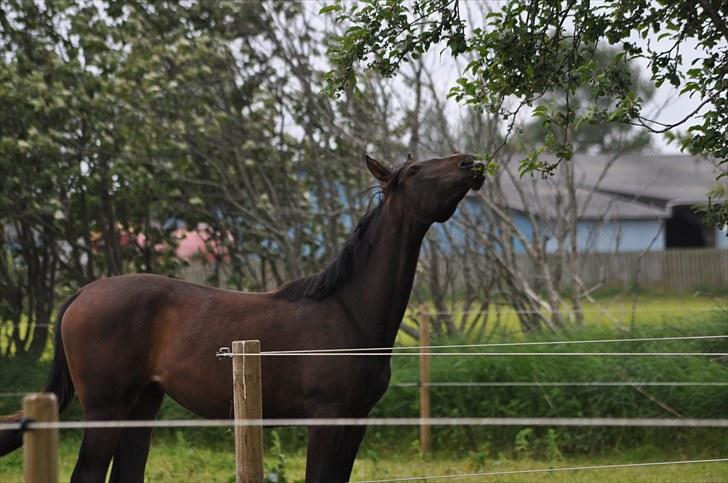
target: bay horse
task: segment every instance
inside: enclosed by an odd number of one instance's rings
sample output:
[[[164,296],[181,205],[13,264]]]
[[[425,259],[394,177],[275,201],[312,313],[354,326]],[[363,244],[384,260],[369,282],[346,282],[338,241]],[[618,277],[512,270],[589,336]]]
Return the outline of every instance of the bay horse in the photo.
[[[381,183],[383,196],[379,204],[361,219],[336,259],[319,273],[288,283],[278,290],[258,294],[217,289],[149,274],[136,274],[100,279],[80,289],[60,308],[55,336],[55,351],[46,391],[55,393],[62,411],[76,392],[87,420],[155,420],[165,394],[193,412],[205,418],[231,418],[233,397],[231,365],[216,358],[216,351],[234,340],[259,339],[263,351],[392,347],[408,303],[423,238],[433,223],[448,221],[469,189],[479,189],[484,182],[483,165],[468,154],[459,154],[415,163],[411,158],[394,170],[366,155],[368,171]],[[389,386],[390,357],[294,357],[262,357],[263,418],[312,418],[365,417]],[[143,482],[152,429],[148,428],[85,429],[72,482],[103,482],[112,458],[111,483]],[[308,427],[306,482],[326,483],[348,481],[366,426],[348,427]],[[0,456],[22,446],[20,429],[0,432]],[[4,420],[21,420],[20,412]]]

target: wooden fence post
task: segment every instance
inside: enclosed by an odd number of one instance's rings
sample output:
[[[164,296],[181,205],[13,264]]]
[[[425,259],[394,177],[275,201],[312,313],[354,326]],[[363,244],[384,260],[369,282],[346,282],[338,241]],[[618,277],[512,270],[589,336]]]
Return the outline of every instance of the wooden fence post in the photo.
[[[261,375],[260,344],[259,340],[232,341],[232,353],[244,355],[233,355],[233,371],[234,415],[235,419],[262,419],[262,398]],[[264,478],[263,465],[263,428],[259,426],[235,426],[236,483],[262,483]]]
[[[24,481],[30,483],[54,483],[58,481],[58,428],[53,429],[34,429],[23,432],[23,439]],[[23,400],[23,413],[25,418],[37,422],[58,422],[58,406],[55,394],[49,393],[33,393],[25,396]]]
[[[430,318],[427,312],[427,308],[424,305],[421,310],[420,335],[419,341],[421,346],[420,365],[420,382],[419,386],[420,404],[420,418],[427,419],[431,418],[430,391],[430,362],[429,349],[425,348],[430,345]],[[420,451],[423,456],[431,451],[431,428],[428,424],[420,423]]]

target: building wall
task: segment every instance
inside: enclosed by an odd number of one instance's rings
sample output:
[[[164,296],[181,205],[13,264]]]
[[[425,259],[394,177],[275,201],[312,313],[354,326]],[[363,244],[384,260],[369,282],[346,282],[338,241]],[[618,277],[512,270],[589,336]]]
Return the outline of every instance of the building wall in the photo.
[[[723,229],[715,228],[715,247],[719,249],[728,249],[728,227]]]
[[[606,222],[583,221],[578,223],[578,236],[580,250],[598,252],[652,251],[665,249],[665,239],[662,220],[618,220]]]
[[[655,219],[644,219],[646,220],[579,221],[577,225],[577,244],[580,251],[589,252],[624,252],[665,250],[665,240],[663,220]],[[528,217],[519,212],[512,212],[514,224],[530,241],[533,237],[533,228]],[[482,205],[474,200],[467,199],[458,211],[468,211],[470,217],[480,219],[483,224],[487,223],[487,219],[483,214]],[[456,244],[463,241],[462,225],[450,222],[448,229]],[[550,253],[557,250],[557,244],[553,237],[547,242],[546,248]],[[514,240],[516,253],[524,253],[524,248],[520,241]],[[724,235],[723,241],[728,248],[728,241]],[[462,216],[461,212],[454,216]]]
[[[589,220],[577,222],[577,245],[579,250],[585,252],[614,252],[663,250],[665,246],[662,220],[619,220],[604,222],[597,222]],[[533,232],[530,221],[523,215],[518,213],[513,216],[517,226],[531,238]],[[557,242],[552,238],[546,244],[547,252],[553,252],[557,250]],[[518,243],[517,251],[522,252],[524,248]]]

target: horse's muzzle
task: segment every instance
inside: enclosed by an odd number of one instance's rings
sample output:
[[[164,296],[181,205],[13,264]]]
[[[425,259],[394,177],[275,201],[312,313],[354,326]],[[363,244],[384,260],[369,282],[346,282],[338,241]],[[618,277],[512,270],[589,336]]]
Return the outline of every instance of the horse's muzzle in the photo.
[[[470,188],[474,190],[479,190],[484,183],[485,177],[485,164],[479,161],[477,161],[472,164],[471,173],[471,179]]]

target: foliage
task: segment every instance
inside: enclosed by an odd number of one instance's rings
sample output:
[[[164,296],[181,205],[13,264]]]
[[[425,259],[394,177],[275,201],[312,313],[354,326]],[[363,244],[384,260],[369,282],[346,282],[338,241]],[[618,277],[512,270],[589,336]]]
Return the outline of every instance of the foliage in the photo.
[[[165,59],[163,49],[178,49],[188,35],[193,38],[199,13],[195,7],[149,11],[142,5],[124,8],[114,4],[53,2],[5,2],[0,17],[3,33],[0,45],[3,60],[0,72],[0,98],[3,130],[0,142],[0,161],[3,170],[0,211],[3,228],[0,265],[3,283],[14,296],[3,299],[3,321],[10,321],[5,327],[15,339],[20,330],[19,314],[27,315],[31,330],[25,332],[31,343],[19,339],[7,350],[37,356],[43,348],[56,296],[101,276],[119,274],[129,270],[173,273],[174,224],[167,223],[181,212],[179,173],[184,159],[160,112],[175,110],[173,106],[161,103],[159,92],[175,89],[176,79],[163,71],[173,68],[170,56]],[[175,24],[176,19],[189,19],[187,32]],[[210,57],[215,51],[214,45],[197,53]]]
[[[561,127],[563,136],[547,139],[546,148],[557,156],[556,164],[523,160],[523,171],[549,172],[560,162],[571,158],[574,146],[567,127],[573,125],[613,122],[637,125],[655,133],[668,132],[697,117],[699,109],[675,123],[667,124],[645,118],[642,113],[643,99],[624,75],[629,64],[641,59],[647,60],[652,83],[658,87],[666,82],[681,88],[681,95],[698,96],[705,111],[699,123],[690,127],[681,142],[683,149],[716,158],[725,174],[728,162],[728,102],[726,96],[728,73],[728,13],[723,2],[715,0],[663,2],[610,0],[595,5],[588,0],[509,1],[493,10],[488,3],[477,4],[475,14],[463,15],[460,0],[371,1],[351,4],[338,0],[321,10],[349,26],[328,51],[334,67],[327,75],[328,94],[356,88],[356,64],[362,61],[368,69],[392,76],[404,63],[416,60],[429,50],[436,47],[467,59],[468,63],[465,73],[451,89],[451,96],[463,103],[492,113],[510,123],[509,133],[524,106],[535,106],[532,112],[546,124]],[[728,203],[710,205],[713,220],[720,226],[728,222]],[[582,87],[595,95],[585,109],[577,111],[573,97]],[[612,53],[608,62],[597,62],[597,49],[606,43],[620,49]],[[689,66],[681,51],[690,42],[701,53]],[[543,103],[544,95],[554,91],[564,93],[565,103],[557,105]],[[635,40],[635,35],[651,41],[641,44]]]
[[[276,430],[272,430],[269,434],[271,441],[269,462],[266,466],[266,470],[265,483],[285,483],[289,481],[286,472],[287,459],[282,447],[281,439],[279,434]]]
[[[455,473],[447,468],[472,465],[481,472],[495,464],[495,471],[514,466],[529,468],[537,461],[567,466],[582,454],[593,465],[605,458],[612,462],[634,462],[724,457],[724,432],[708,429],[664,428],[435,428],[433,432],[435,453],[430,461],[416,457],[418,428],[370,428],[355,467],[360,479],[411,474],[401,468],[409,460],[415,460],[418,467],[436,464],[439,459],[455,458],[452,462],[429,474]],[[539,387],[459,388],[432,388],[433,416],[525,417],[678,417],[669,410],[689,418],[723,418],[728,392],[726,386],[620,387]],[[442,357],[432,359],[432,381],[488,381],[497,382],[641,380],[645,381],[726,382],[726,361],[707,357],[669,358],[535,358],[460,358]],[[152,481],[177,481],[186,479],[229,480],[233,470],[232,435],[230,429],[210,428],[191,430],[156,430],[146,476]],[[661,323],[639,319],[629,331],[593,321],[587,328],[571,331],[570,339],[694,335],[725,335],[726,312],[719,312],[709,317],[672,317]],[[265,433],[267,470],[294,481],[302,473],[306,428],[281,428]],[[605,350],[725,352],[725,340],[710,340],[631,343],[607,348],[602,344],[587,346],[552,346],[549,350]],[[15,358],[2,364],[0,387],[19,392],[38,390],[47,374],[48,365]],[[391,387],[371,416],[376,417],[414,417],[418,416],[417,387]],[[61,462],[66,475],[71,471],[80,442],[80,433],[70,431],[61,433]],[[394,357],[393,383],[416,381],[419,373],[417,358]],[[0,479],[11,481],[20,472],[22,455],[19,451],[2,459]],[[195,417],[166,397],[160,419],[179,419]],[[0,398],[0,415],[16,410],[20,398]],[[63,416],[64,421],[82,418],[76,403]],[[549,340],[548,335],[529,333],[523,341]],[[635,472],[626,473],[623,481],[636,481]],[[675,477],[687,481],[684,467]],[[393,463],[392,455],[407,455]]]
[[[660,451],[650,447],[643,447],[636,451],[619,452],[581,457],[569,457],[562,461],[538,459],[516,459],[490,454],[482,462],[460,452],[436,451],[430,458],[421,458],[417,450],[390,451],[380,447],[380,457],[374,457],[364,448],[354,466],[352,480],[389,479],[411,476],[449,475],[476,472],[504,471],[604,465],[657,461],[668,461],[723,457],[725,453],[712,453],[690,448],[673,448],[668,451]],[[234,457],[232,437],[215,442],[181,445],[166,438],[154,438],[144,481],[157,483],[164,482],[196,481],[227,483],[234,482]],[[631,467],[606,470],[570,472],[547,471],[538,475],[538,481],[558,483],[608,480],[614,483],[630,483],[663,481],[698,482],[712,482],[725,481],[728,477],[728,467],[722,463],[702,463],[702,464]],[[81,438],[70,433],[62,433],[60,444],[60,481],[69,481]],[[22,452],[18,451],[3,458],[0,468],[0,480],[9,483],[23,482]],[[287,471],[292,481],[304,481],[305,453],[301,450],[291,450],[287,457]],[[530,483],[534,481],[534,474],[516,475],[498,476],[498,481]]]
[[[564,128],[568,129],[573,151],[577,153],[593,153],[619,155],[631,152],[637,152],[649,146],[651,138],[646,130],[636,130],[630,124],[612,122],[590,118],[595,109],[608,109],[614,99],[597,91],[591,85],[577,87],[570,96],[559,90],[551,90],[544,93],[530,120],[525,122],[513,142],[513,147],[516,152],[529,152],[532,146],[548,146],[564,134]],[[625,71],[615,73],[623,84],[634,90],[643,102],[650,101],[655,91],[654,85],[640,78],[640,70],[637,65],[625,63],[621,66]],[[594,61],[600,69],[609,69],[613,58],[619,54],[621,50],[601,47],[597,47],[594,53]],[[568,107],[574,110],[574,116],[567,126],[554,122],[546,115],[549,110],[565,111]]]
[[[320,95],[322,71],[315,65],[321,40],[297,3],[278,3],[240,9],[230,2],[138,3],[108,2],[22,1],[8,0],[0,10],[0,126],[0,228],[0,324],[11,342],[4,355],[27,353],[38,358],[46,343],[51,314],[59,299],[99,277],[139,271],[173,275],[184,262],[175,255],[180,229],[198,230],[207,241],[210,253],[205,262],[215,265],[217,282],[241,289],[266,289],[319,268],[334,254],[356,215],[365,210],[369,200],[360,195],[370,181],[355,161],[374,138],[382,155],[392,154],[397,141],[381,132],[390,128],[387,122],[378,122],[381,97],[374,84],[366,99],[332,100]],[[232,268],[226,272],[218,268],[224,261]]]
[[[726,386],[622,386],[600,387],[536,386],[506,387],[431,387],[433,416],[522,417],[669,417],[701,418],[720,417],[728,395]],[[670,358],[666,357],[483,357],[438,357],[431,361],[431,381],[497,382],[648,381],[721,382],[726,378],[726,365],[719,358],[699,357]],[[550,434],[547,428],[535,428],[530,432],[519,434],[522,428],[481,428],[450,427],[433,429],[434,446],[466,451],[483,442],[491,448],[534,456],[592,454],[619,448],[624,449],[644,444],[659,446],[676,441],[686,444],[694,438],[705,438],[701,444],[715,448],[721,447],[721,439],[717,432],[652,428],[557,428],[557,434]],[[685,324],[690,323],[690,334],[721,335],[725,333],[726,311],[709,316],[672,320],[662,325],[652,326],[638,324],[626,331],[592,325],[569,331],[569,340],[651,337],[685,335]],[[548,351],[723,352],[726,344],[720,339],[696,341],[635,342],[605,345],[551,345]],[[372,417],[415,417],[419,414],[416,387],[399,387],[393,386],[372,412]],[[393,360],[393,383],[418,381],[418,358],[398,357]],[[368,437],[381,445],[390,440],[403,438],[403,431],[386,428],[370,428]],[[527,342],[563,339],[563,335],[549,337],[543,333],[529,333],[522,341]],[[546,350],[541,346],[517,346],[511,349],[518,352],[540,352]],[[407,432],[409,438],[416,438],[416,429]]]

